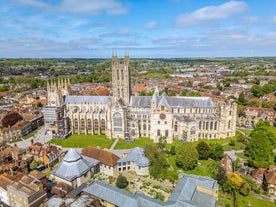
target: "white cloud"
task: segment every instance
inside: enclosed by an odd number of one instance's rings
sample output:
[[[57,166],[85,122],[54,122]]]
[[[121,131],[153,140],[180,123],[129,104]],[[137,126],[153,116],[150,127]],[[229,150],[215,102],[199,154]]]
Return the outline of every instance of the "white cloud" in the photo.
[[[62,0],[62,2],[58,5],[52,5],[36,0],[11,0],[14,1],[14,2],[42,9],[48,10],[59,11],[67,13],[72,13],[86,15],[98,15],[102,13],[105,13],[109,15],[118,15],[127,13],[129,9],[128,7],[122,4],[120,0],[83,0],[79,1],[75,0]]]
[[[155,29],[157,26],[156,21],[153,21],[149,22],[144,25],[144,29],[148,30]]]
[[[130,36],[135,34],[129,29],[127,28],[123,28],[118,30],[117,30],[113,32],[103,34],[102,37],[108,37],[123,36]]]
[[[208,6],[197,10],[191,13],[182,14],[176,17],[173,22],[175,26],[180,26],[178,27],[201,25],[212,23],[213,21],[221,19],[224,19],[236,14],[245,12],[249,9],[248,5],[244,2],[240,1],[230,1],[218,6]]]
[[[95,1],[87,0],[82,0],[80,4],[80,1],[72,0],[63,0],[61,4],[60,5],[60,10],[71,13],[89,14],[96,15],[103,13],[114,15],[123,14],[128,12],[128,8],[122,5],[123,4],[118,1],[114,0],[93,0]]]

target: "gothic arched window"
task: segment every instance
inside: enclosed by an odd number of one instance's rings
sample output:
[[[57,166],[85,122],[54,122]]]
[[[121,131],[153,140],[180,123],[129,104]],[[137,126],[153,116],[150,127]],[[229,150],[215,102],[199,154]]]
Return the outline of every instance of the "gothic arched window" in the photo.
[[[84,131],[85,129],[85,120],[83,119],[81,119],[80,128],[81,131]]]
[[[101,119],[101,132],[104,132],[105,130],[105,120],[103,119]]]
[[[122,131],[122,115],[119,113],[115,113],[113,116],[113,122],[114,130],[115,132],[119,132]]]
[[[94,119],[94,131],[98,131],[99,129],[99,124],[97,119]]]
[[[87,130],[90,131],[92,130],[92,124],[91,119],[88,119],[87,122]]]

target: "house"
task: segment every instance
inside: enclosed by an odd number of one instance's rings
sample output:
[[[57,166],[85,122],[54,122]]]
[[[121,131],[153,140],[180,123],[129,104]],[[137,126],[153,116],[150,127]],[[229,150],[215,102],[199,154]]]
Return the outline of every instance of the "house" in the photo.
[[[147,157],[145,156],[144,149],[139,147],[136,147],[131,150],[130,154],[125,157],[122,158],[117,161],[117,169],[119,173],[121,172],[128,171],[132,171],[136,172],[137,175],[145,176],[149,175],[149,169],[150,163]]]
[[[117,171],[117,162],[120,158],[116,155],[111,152],[97,148],[93,147],[87,147],[83,149],[81,154],[88,157],[92,158],[99,161],[100,165],[100,172],[109,176],[114,176]]]
[[[263,184],[264,188],[268,191],[270,195],[276,195],[276,168],[275,166],[271,166],[269,167],[265,170],[265,171],[263,175]]]
[[[106,207],[113,207],[117,206],[124,207],[165,207],[163,206],[174,207],[184,206],[191,207],[217,207],[218,191],[218,186],[217,181],[207,177],[201,176],[191,175],[185,174],[181,174],[181,178],[169,198],[166,202],[162,202],[145,195],[140,191],[138,191],[134,194],[124,190],[117,188],[106,183],[102,181],[96,180],[84,189],[83,188],[83,192],[94,197],[99,199],[102,205]]]
[[[19,181],[15,181],[7,186],[9,202],[9,205],[15,207],[25,206],[34,207],[38,207],[44,200],[47,196],[46,192],[43,188],[43,184],[40,181],[33,177],[29,175],[24,175]]]
[[[0,201],[1,201],[7,205],[9,205],[9,200],[7,188],[7,185],[11,184],[14,181],[12,180],[7,177],[3,175],[0,175]]]
[[[44,167],[45,166],[48,166],[55,162],[58,159],[62,152],[62,149],[54,145],[49,144],[45,145],[41,143],[37,142],[34,143],[32,139],[31,143],[32,143],[27,149],[27,153],[28,155],[32,155],[34,158],[34,160],[43,162]]]
[[[256,169],[255,169],[251,171],[251,175],[255,181],[257,187],[261,187],[263,183],[263,179],[265,170],[264,168],[258,168]]]
[[[233,161],[230,156],[226,153],[225,152],[224,156],[220,162],[221,167],[224,168],[227,175],[230,173],[233,173],[234,171],[233,165]]]
[[[85,183],[94,176],[94,174],[99,172],[99,161],[89,157],[82,155],[81,155],[74,149],[70,149],[64,157],[62,161],[57,168],[52,171],[51,178],[58,183],[62,182],[74,188],[74,189],[78,187],[82,184]]]

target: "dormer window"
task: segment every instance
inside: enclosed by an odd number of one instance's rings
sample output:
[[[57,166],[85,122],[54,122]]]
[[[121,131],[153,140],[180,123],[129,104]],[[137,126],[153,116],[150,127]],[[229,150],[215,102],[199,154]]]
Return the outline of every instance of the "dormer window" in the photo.
[[[163,110],[164,112],[165,108],[162,104],[161,109],[162,112]]]

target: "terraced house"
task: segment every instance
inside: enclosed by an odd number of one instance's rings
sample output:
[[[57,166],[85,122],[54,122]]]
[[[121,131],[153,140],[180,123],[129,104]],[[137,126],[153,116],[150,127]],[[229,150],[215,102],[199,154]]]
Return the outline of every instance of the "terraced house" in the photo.
[[[153,96],[132,96],[131,89],[130,66],[130,57],[126,54],[123,60],[118,59],[117,55],[112,54],[112,86],[113,96],[70,96],[69,89],[70,84],[69,80],[59,79],[56,83],[52,80],[48,82],[48,105],[43,108],[44,113],[45,127],[52,132],[55,136],[64,137],[69,133],[88,134],[100,134],[105,133],[108,138],[137,139],[141,137],[150,137],[154,142],[158,142],[161,136],[166,137],[167,143],[172,143],[175,138],[184,141],[195,141],[199,139],[205,139],[226,138],[235,134],[237,105],[234,103],[228,103],[222,102],[214,103],[210,97],[191,97],[167,96],[164,92],[161,96],[156,86]]]

